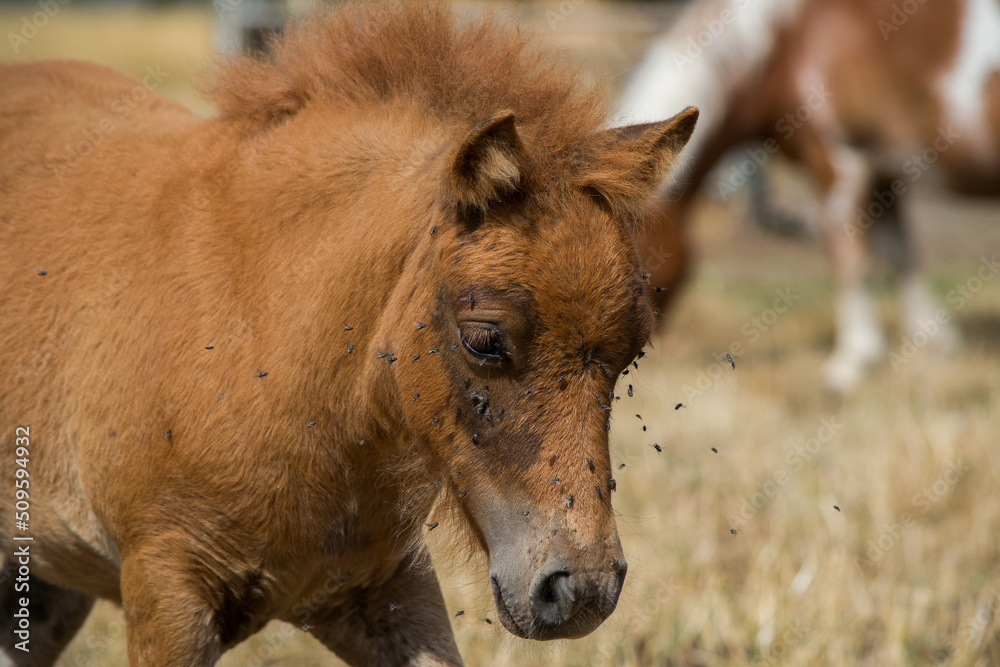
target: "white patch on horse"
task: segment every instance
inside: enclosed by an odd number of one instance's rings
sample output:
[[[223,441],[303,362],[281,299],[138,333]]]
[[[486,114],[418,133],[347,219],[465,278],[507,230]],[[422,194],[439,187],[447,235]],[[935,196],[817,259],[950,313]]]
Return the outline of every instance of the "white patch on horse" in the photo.
[[[834,181],[824,201],[827,224],[845,228],[858,222],[856,213],[858,208],[863,205],[871,179],[871,168],[865,155],[858,150],[841,143],[827,143],[827,150],[835,176]]]
[[[978,151],[980,159],[986,162],[998,161],[996,149],[990,151],[989,132],[985,109],[984,89],[992,73],[1000,68],[1000,3],[995,0],[968,0],[966,5],[959,51],[951,71],[943,78],[941,86],[949,121],[957,125],[967,145]]]
[[[700,111],[698,128],[680,157],[685,162],[697,155],[714,129],[723,121],[726,108],[724,103],[731,89],[765,65],[773,50],[775,38],[781,27],[794,19],[805,0],[718,0],[694,5],[665,33],[654,41],[647,55],[634,72],[626,86],[617,111],[608,126],[661,121],[690,106],[697,106]]]
[[[846,393],[855,389],[863,377],[866,368],[879,358],[884,348],[884,343],[875,302],[865,282],[866,264],[862,259],[867,250],[864,240],[857,238],[865,232],[857,227],[856,210],[865,200],[871,180],[870,166],[864,154],[843,144],[834,143],[827,146],[835,176],[834,183],[825,196],[825,220],[834,243],[840,245],[840,251],[833,254],[838,264],[839,292],[837,302],[835,348],[825,364],[824,373],[827,386],[836,391]],[[845,257],[843,253],[850,253],[854,261]]]

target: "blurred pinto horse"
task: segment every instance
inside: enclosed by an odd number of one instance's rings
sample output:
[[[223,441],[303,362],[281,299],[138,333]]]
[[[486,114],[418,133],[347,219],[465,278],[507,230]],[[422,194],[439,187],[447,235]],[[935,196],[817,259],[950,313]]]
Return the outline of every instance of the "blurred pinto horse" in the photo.
[[[919,270],[902,204],[910,184],[932,165],[943,168],[954,188],[972,194],[1000,194],[1000,2],[994,0],[708,0],[694,3],[671,29],[656,41],[626,87],[617,116],[619,124],[651,121],[695,103],[702,111],[701,129],[683,154],[675,182],[663,187],[656,223],[645,238],[645,254],[662,299],[670,298],[686,272],[685,219],[697,187],[728,150],[747,141],[762,141],[761,161],[780,149],[808,171],[820,191],[824,234],[833,259],[838,290],[835,349],[823,369],[827,386],[848,392],[861,380],[867,366],[881,357],[886,347],[866,279],[875,239],[900,279],[906,330],[915,331],[935,317],[936,305]],[[958,343],[956,332],[943,323],[931,341],[947,351]],[[656,255],[673,252],[672,260],[660,262]]]
[[[209,87],[220,115],[202,119],[106,67],[64,61],[0,67],[0,338],[2,454],[0,543],[8,574],[30,562],[31,653],[14,647],[13,612],[6,614],[0,661],[50,666],[100,596],[123,604],[132,667],[211,666],[223,652],[277,618],[301,626],[352,665],[453,665],[461,662],[424,538],[426,527],[450,526],[487,554],[498,617],[515,636],[540,640],[581,637],[599,626],[615,609],[627,569],[615,524],[607,421],[616,381],[648,341],[654,319],[648,286],[641,273],[634,232],[654,192],[695,127],[696,109],[636,132],[604,130],[609,105],[598,91],[581,89],[574,74],[553,67],[511,27],[489,17],[461,27],[445,8],[421,3],[367,4],[326,11],[291,27],[270,46],[267,60],[239,55],[222,60]],[[19,594],[9,582],[0,588],[0,609],[14,610]],[[15,533],[14,509],[31,504]],[[31,551],[15,564],[15,545]]]

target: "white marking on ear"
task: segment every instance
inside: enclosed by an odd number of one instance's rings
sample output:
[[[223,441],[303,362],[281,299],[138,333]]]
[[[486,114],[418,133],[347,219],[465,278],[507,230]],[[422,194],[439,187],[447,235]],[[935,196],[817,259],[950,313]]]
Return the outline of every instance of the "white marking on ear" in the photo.
[[[959,127],[958,131],[963,137],[963,143],[976,151],[984,162],[1000,162],[1000,147],[994,146],[990,149],[988,124],[985,115],[984,89],[991,73],[1000,68],[1000,3],[996,0],[967,0],[960,39],[960,50],[951,71],[942,78],[941,89],[947,111],[947,118]]]

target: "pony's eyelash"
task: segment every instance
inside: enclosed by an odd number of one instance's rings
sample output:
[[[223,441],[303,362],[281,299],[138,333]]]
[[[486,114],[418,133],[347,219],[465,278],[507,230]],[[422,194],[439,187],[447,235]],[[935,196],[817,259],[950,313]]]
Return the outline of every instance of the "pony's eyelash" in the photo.
[[[504,352],[499,329],[495,327],[469,325],[461,328],[460,333],[463,344],[476,355],[497,358],[501,357]]]

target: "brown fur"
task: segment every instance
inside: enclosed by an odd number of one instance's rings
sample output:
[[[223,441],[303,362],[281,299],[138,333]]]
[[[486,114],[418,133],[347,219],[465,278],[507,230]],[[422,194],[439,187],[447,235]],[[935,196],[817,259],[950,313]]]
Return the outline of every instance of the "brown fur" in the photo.
[[[17,424],[30,426],[32,574],[48,582],[124,604],[131,665],[206,665],[274,617],[305,627],[351,664],[454,664],[460,661],[421,532],[434,502],[450,502],[488,553],[501,618],[510,631],[531,638],[578,636],[596,627],[612,610],[626,570],[610,505],[606,402],[619,374],[647,341],[652,319],[632,236],[632,222],[690,134],[697,114],[691,110],[632,139],[599,130],[606,110],[600,93],[580,90],[573,76],[552,67],[513,30],[487,18],[461,30],[440,6],[351,6],[290,27],[266,62],[240,56],[220,63],[208,88],[220,116],[202,120],[106,68],[76,63],[43,63],[0,68],[0,323],[0,423],[9,435]],[[575,607],[537,613],[530,598],[553,570],[575,591]],[[483,362],[462,343],[482,323],[501,330],[506,360]],[[12,516],[13,469],[6,465],[0,511]],[[58,635],[34,640],[66,641],[82,615]],[[5,554],[13,545],[9,525],[0,529]]]

